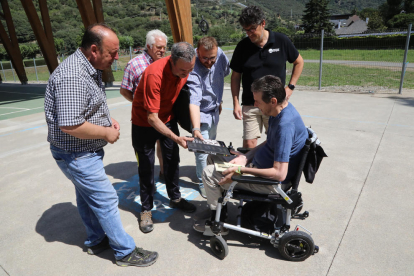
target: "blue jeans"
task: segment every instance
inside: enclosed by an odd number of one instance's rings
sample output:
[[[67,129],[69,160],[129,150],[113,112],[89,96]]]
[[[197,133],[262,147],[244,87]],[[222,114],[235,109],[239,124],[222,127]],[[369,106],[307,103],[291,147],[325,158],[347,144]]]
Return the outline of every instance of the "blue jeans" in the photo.
[[[202,173],[204,169],[207,165],[207,160],[208,154],[196,153],[195,152],[196,166],[196,174],[200,184],[201,182],[202,184]],[[215,140],[217,135],[217,126],[212,123],[210,127],[209,127],[207,123],[202,123],[200,126],[200,130],[201,134],[205,140],[206,139]]]
[[[103,164],[104,151],[100,150],[96,152],[69,152],[50,145],[52,155],[59,167],[68,179],[72,181],[75,187],[76,193],[77,207],[86,230],[87,238],[84,244],[88,247],[94,246],[102,241],[107,234],[110,246],[114,250],[116,260],[121,259],[133,251],[135,247],[135,243],[132,237],[127,234],[124,229],[120,217],[118,207],[118,197],[116,192],[108,178],[105,172]]]

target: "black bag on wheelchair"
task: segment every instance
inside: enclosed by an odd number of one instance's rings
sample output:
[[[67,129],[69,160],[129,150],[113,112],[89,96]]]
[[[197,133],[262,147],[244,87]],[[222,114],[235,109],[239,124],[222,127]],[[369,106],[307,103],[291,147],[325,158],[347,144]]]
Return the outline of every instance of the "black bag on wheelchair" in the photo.
[[[283,214],[282,210],[278,209],[276,204],[268,202],[252,201],[244,204],[242,208],[241,219],[241,226],[252,230],[257,231],[264,233],[271,234],[275,231],[275,227],[279,225],[279,224],[283,225]]]

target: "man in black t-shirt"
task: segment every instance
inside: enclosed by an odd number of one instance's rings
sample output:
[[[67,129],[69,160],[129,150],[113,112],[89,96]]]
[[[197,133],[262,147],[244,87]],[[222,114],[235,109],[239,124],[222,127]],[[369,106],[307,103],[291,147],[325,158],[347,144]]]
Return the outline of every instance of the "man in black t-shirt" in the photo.
[[[258,108],[254,107],[254,99],[251,89],[251,85],[255,79],[268,75],[273,75],[279,77],[285,86],[286,72],[286,61],[293,64],[293,68],[291,77],[287,87],[285,87],[287,100],[290,97],[303,69],[304,63],[303,59],[288,37],[283,34],[273,32],[265,28],[266,23],[264,14],[262,10],[256,6],[251,6],[244,8],[238,21],[248,36],[239,42],[234,52],[230,66],[233,71],[231,78],[231,87],[234,109],[233,113],[235,118],[239,120],[243,119],[243,147],[250,148],[256,147],[257,143],[257,138],[260,138],[263,126],[267,129],[268,117],[262,114]],[[240,86],[241,79],[243,88],[242,101],[243,109],[241,108],[239,100]]]

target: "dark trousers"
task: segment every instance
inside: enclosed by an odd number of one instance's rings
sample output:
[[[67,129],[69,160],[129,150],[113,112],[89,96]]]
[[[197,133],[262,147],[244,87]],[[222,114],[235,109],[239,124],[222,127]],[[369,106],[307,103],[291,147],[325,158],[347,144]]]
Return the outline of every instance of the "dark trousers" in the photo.
[[[152,127],[143,127],[132,124],[132,141],[135,152],[137,156],[138,166],[138,172],[140,180],[140,195],[142,206],[141,211],[150,211],[153,207],[153,198],[156,188],[154,181],[155,144],[158,139],[160,142],[164,167],[163,171],[168,195],[171,200],[179,199],[181,196],[178,185],[179,181],[179,146],[173,141],[160,133]],[[177,122],[174,120],[166,123],[166,126],[179,137],[179,132]]]

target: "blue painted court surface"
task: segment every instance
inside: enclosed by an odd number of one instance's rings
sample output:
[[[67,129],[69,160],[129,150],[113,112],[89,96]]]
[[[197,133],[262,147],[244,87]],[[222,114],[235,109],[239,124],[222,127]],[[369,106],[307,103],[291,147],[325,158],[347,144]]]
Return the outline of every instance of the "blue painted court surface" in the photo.
[[[138,214],[141,212],[140,189],[139,188],[139,176],[135,175],[126,181],[127,182],[116,183],[113,185],[117,192],[119,199],[119,204],[120,208],[130,211],[133,213]],[[154,206],[152,210],[152,217],[158,221],[163,222],[177,210],[169,207],[169,200],[165,184],[161,182],[156,180],[155,184],[157,188],[157,190],[154,196]],[[190,200],[194,199],[200,194],[193,189],[185,188],[183,187],[182,183],[179,183],[181,195],[181,197]]]

